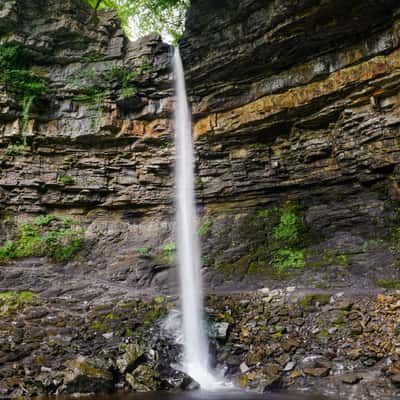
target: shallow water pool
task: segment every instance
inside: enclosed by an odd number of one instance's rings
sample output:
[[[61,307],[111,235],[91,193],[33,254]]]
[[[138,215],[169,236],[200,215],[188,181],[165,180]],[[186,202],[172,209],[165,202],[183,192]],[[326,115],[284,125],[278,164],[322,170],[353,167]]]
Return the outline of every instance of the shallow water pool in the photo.
[[[192,391],[194,392],[180,393],[163,392],[145,393],[119,393],[111,395],[96,395],[82,398],[86,400],[333,400],[333,399],[318,395],[294,393],[286,394],[288,393],[255,394],[239,392],[234,392],[214,393],[202,391]],[[57,397],[56,400],[69,400],[76,399],[76,397],[66,397]],[[56,398],[39,398],[42,400],[53,400]]]

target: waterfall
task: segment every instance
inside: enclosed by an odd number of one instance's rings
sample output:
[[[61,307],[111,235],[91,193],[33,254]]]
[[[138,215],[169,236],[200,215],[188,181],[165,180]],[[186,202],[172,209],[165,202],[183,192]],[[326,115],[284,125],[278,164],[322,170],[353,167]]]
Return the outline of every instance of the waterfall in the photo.
[[[197,230],[197,218],[195,205],[194,162],[194,148],[192,138],[192,124],[186,92],[184,72],[179,49],[176,48],[174,58],[174,67],[176,98],[175,114],[176,182],[176,206],[178,263],[180,280],[184,346],[183,365],[186,373],[199,383],[202,389],[211,390],[215,389],[219,384],[210,370],[209,355],[207,332],[203,315],[203,296],[201,270],[201,259],[200,242]]]

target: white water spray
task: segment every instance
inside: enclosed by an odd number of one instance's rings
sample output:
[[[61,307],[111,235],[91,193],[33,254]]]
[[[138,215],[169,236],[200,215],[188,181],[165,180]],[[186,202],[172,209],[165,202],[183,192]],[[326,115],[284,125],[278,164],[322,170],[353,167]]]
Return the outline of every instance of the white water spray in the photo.
[[[203,314],[203,298],[201,268],[200,242],[197,231],[197,218],[195,206],[194,177],[194,150],[192,138],[192,122],[187,99],[184,72],[179,49],[175,49],[174,59],[174,70],[177,102],[175,108],[176,189],[177,246],[183,320],[183,331],[184,351],[183,366],[186,372],[206,390],[215,390],[221,385],[210,370],[207,334]]]

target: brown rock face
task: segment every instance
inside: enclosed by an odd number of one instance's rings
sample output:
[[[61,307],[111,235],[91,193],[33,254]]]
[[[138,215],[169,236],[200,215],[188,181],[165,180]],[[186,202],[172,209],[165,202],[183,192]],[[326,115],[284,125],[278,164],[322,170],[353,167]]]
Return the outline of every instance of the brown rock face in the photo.
[[[197,192],[204,259],[209,287],[242,288],[283,285],[314,287],[368,287],[377,283],[394,288],[400,279],[396,268],[398,219],[399,105],[399,4],[395,0],[367,1],[269,1],[194,0],[188,16],[187,31],[181,43],[193,109],[197,156]],[[20,225],[43,213],[78,219],[85,231],[84,250],[64,268],[73,275],[73,284],[94,286],[94,292],[131,293],[131,288],[172,288],[174,256],[172,77],[169,65],[171,48],[154,35],[131,44],[124,36],[114,16],[105,12],[97,17],[80,0],[30,2],[23,0],[7,0],[0,5],[0,33],[3,44],[22,46],[30,67],[46,81],[50,89],[24,112],[21,99],[5,87],[0,92],[0,241],[17,240]],[[35,262],[35,290],[48,290],[66,271],[53,268],[45,259],[12,260],[0,273],[0,289],[30,288],[24,271]],[[27,146],[20,147],[24,135]]]
[[[393,1],[368,2],[368,13],[364,1],[351,2],[283,1],[270,2],[252,1],[235,2],[194,1],[188,17],[186,34],[181,44],[193,103],[194,127],[199,157],[199,175],[206,213],[224,233],[226,244],[210,242],[211,264],[238,275],[257,272],[257,280],[265,269],[275,235],[266,240],[265,227],[256,217],[240,221],[244,213],[264,215],[262,210],[289,200],[300,205],[306,228],[312,231],[316,240],[310,248],[313,256],[304,263],[318,267],[311,278],[314,282],[319,269],[323,267],[322,281],[340,280],[346,287],[356,276],[372,273],[367,280],[380,280],[370,271],[379,269],[396,281],[398,274],[389,272],[392,255],[361,250],[364,242],[389,239],[397,223],[390,217],[398,199],[399,71],[399,4]],[[305,274],[292,280],[296,284],[301,284]],[[333,252],[341,257],[343,262],[328,255]],[[334,272],[331,267],[347,263]],[[231,212],[236,218],[225,218]],[[308,240],[303,236],[302,248]]]

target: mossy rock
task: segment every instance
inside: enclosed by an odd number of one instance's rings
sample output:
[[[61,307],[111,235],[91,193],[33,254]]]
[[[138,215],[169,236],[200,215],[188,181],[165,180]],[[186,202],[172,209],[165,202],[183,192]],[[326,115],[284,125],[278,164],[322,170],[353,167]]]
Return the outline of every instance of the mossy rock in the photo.
[[[0,293],[0,316],[7,317],[12,315],[28,306],[37,305],[41,303],[39,299],[34,293],[27,291],[17,292],[11,291]]]
[[[310,294],[305,296],[301,299],[299,300],[299,304],[302,306],[305,311],[309,311],[317,307],[318,306],[329,304],[331,298],[331,294],[324,294],[320,293],[322,294]]]
[[[141,392],[148,392],[157,391],[159,384],[159,374],[154,370],[150,367],[146,365],[141,365],[131,373],[126,374],[126,380],[130,386],[134,391]]]
[[[143,356],[145,352],[144,347],[136,343],[126,345],[124,354],[119,358],[117,359],[116,364],[118,368],[121,373],[130,372],[132,371],[137,363]]]
[[[67,368],[64,377],[62,392],[70,394],[77,393],[92,393],[107,392],[113,390],[113,374],[102,366],[98,365],[99,363],[95,360],[89,360],[84,357],[80,356],[77,359],[68,361],[65,364]]]

